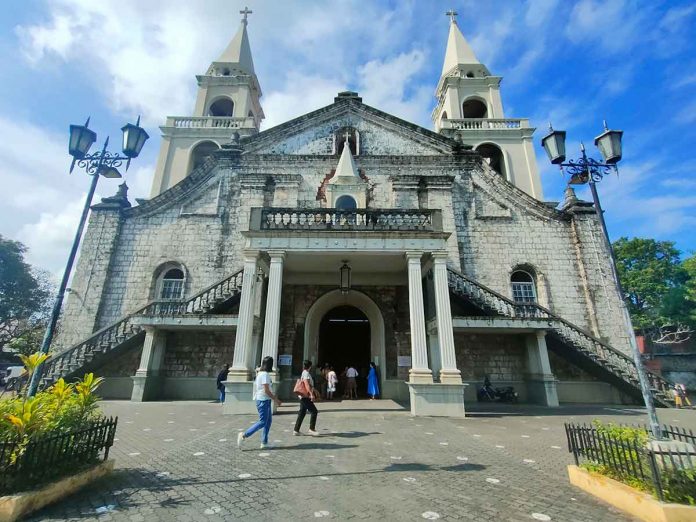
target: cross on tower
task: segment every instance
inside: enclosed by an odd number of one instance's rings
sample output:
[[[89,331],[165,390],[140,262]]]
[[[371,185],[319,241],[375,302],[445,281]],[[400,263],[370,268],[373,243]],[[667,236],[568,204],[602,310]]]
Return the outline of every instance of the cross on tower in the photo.
[[[247,25],[248,21],[247,19],[249,14],[252,14],[253,12],[251,9],[250,11],[246,5],[245,8],[239,12],[243,15],[242,22],[245,25]]]
[[[347,144],[349,144],[350,134],[351,133],[347,130],[346,129],[344,136],[346,145]]]
[[[458,14],[457,12],[453,10],[450,10],[445,13],[445,14],[450,17],[451,23],[456,23],[456,17]]]

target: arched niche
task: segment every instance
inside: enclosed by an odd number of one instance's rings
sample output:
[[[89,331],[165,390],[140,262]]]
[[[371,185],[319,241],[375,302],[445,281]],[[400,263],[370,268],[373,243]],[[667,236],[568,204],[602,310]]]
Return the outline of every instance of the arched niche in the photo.
[[[210,105],[208,112],[208,116],[221,117],[232,117],[234,112],[234,104],[232,100],[226,97],[222,97],[213,101]]]
[[[490,143],[484,143],[477,146],[475,149],[484,159],[489,164],[491,168],[506,179],[508,179],[504,153],[497,145]]]
[[[487,105],[483,99],[477,98],[469,98],[463,102],[462,107],[462,117],[465,118],[477,118],[475,119],[487,118],[488,112]]]
[[[368,318],[370,326],[370,354],[372,359],[382,369],[379,373],[382,380],[386,374],[385,328],[382,314],[378,306],[366,295],[361,292],[352,290],[345,294],[337,289],[325,294],[318,298],[309,310],[305,322],[303,359],[312,360],[314,364],[318,364],[319,337],[321,321],[328,312],[340,306],[351,306],[358,309]]]
[[[207,140],[197,143],[191,150],[189,164],[189,173],[199,167],[211,155],[220,148],[218,144],[212,141]]]

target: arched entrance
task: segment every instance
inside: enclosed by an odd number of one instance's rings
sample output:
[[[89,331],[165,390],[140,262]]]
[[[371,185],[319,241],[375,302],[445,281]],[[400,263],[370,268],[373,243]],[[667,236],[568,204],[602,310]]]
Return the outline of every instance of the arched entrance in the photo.
[[[371,359],[370,346],[370,324],[366,315],[357,308],[349,305],[343,305],[334,308],[325,314],[320,324],[319,335],[318,365],[331,364],[339,375],[347,367],[352,366],[359,372],[358,383],[358,394],[363,396],[366,388],[366,377]]]
[[[342,317],[347,319],[354,311],[349,312],[348,309],[353,309],[361,314],[360,319],[366,318],[369,323],[352,323],[367,325],[367,335],[368,357],[367,362],[374,361],[378,366],[380,378],[383,384],[386,372],[385,345],[385,328],[382,314],[378,306],[366,295],[361,292],[353,290],[344,295],[340,290],[334,290],[320,296],[310,308],[306,317],[304,339],[304,351],[303,358],[311,360],[316,364],[328,362],[334,365],[338,374],[343,370],[336,367],[339,363],[335,361],[325,361],[319,358],[324,355],[321,349],[321,327],[325,317],[332,317],[331,312],[336,309],[343,309],[338,311],[337,320]],[[360,364],[360,360],[353,363]]]

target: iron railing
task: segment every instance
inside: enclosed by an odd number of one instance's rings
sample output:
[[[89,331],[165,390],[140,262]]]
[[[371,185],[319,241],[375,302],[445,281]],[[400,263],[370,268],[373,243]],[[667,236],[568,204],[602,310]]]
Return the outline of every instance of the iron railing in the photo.
[[[601,341],[585,330],[554,314],[549,310],[535,303],[517,303],[485,286],[452,269],[448,269],[448,284],[454,293],[467,298],[478,304],[491,313],[507,317],[540,318],[548,320],[550,328],[566,345],[570,346],[587,358],[599,364],[616,376],[636,389],[640,386],[638,375],[633,359],[622,352]],[[672,398],[671,385],[668,381],[657,375],[646,371],[653,394],[662,404],[671,405]]]
[[[49,385],[60,377],[74,372],[97,357],[113,350],[127,341],[132,339],[143,331],[142,326],[133,323],[132,318],[139,315],[173,315],[204,314],[210,311],[217,305],[233,297],[241,292],[242,276],[242,270],[233,274],[190,297],[186,299],[174,301],[153,301],[122,318],[116,322],[101,329],[85,340],[78,343],[61,352],[50,356],[44,366],[43,386]]]
[[[330,208],[308,209],[263,207],[265,208],[251,208],[250,230],[323,231],[420,231],[435,232],[442,231],[441,211],[437,210],[391,209],[356,209],[346,210]]]
[[[599,471],[619,480],[631,483],[638,481],[647,489],[651,491],[661,500],[680,501],[673,496],[691,490],[691,499],[696,495],[696,450],[685,445],[683,449],[675,449],[656,440],[648,444],[642,439],[636,438],[615,437],[593,426],[566,423],[565,428],[569,452],[573,454],[575,465],[586,463],[601,467]],[[663,426],[664,436],[677,435],[672,427]],[[692,443],[696,440],[691,432],[687,437]],[[648,428],[644,426],[639,428],[649,434]],[[684,440],[679,438],[673,440]]]
[[[114,441],[118,418],[106,418],[90,423],[87,427],[70,432],[53,435],[44,435],[28,441],[0,442],[0,493],[5,494],[32,488],[46,481],[55,479],[107,458]]]

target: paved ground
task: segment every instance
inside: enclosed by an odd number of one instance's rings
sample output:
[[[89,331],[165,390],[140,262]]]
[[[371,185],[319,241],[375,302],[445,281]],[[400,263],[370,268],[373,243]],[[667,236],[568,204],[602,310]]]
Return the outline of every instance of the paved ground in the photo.
[[[586,422],[596,417],[634,423],[645,420],[640,409],[579,407],[550,410],[520,406],[479,409],[466,419],[413,418],[392,401],[348,401],[341,403],[320,403],[319,429],[322,437],[292,437],[296,405],[283,406],[274,419],[271,437],[278,447],[260,451],[256,436],[238,450],[235,443],[237,432],[254,421],[251,416],[222,416],[219,405],[202,402],[129,403],[104,402],[105,413],[119,416],[118,439],[111,453],[118,465],[115,472],[82,492],[37,514],[33,520],[195,521],[200,520],[300,520],[320,518],[382,520],[460,519],[484,521],[541,520],[573,521],[628,520],[622,514],[569,486],[564,467],[572,461],[566,447],[563,423],[568,420]],[[662,422],[696,429],[696,411],[660,410]]]

